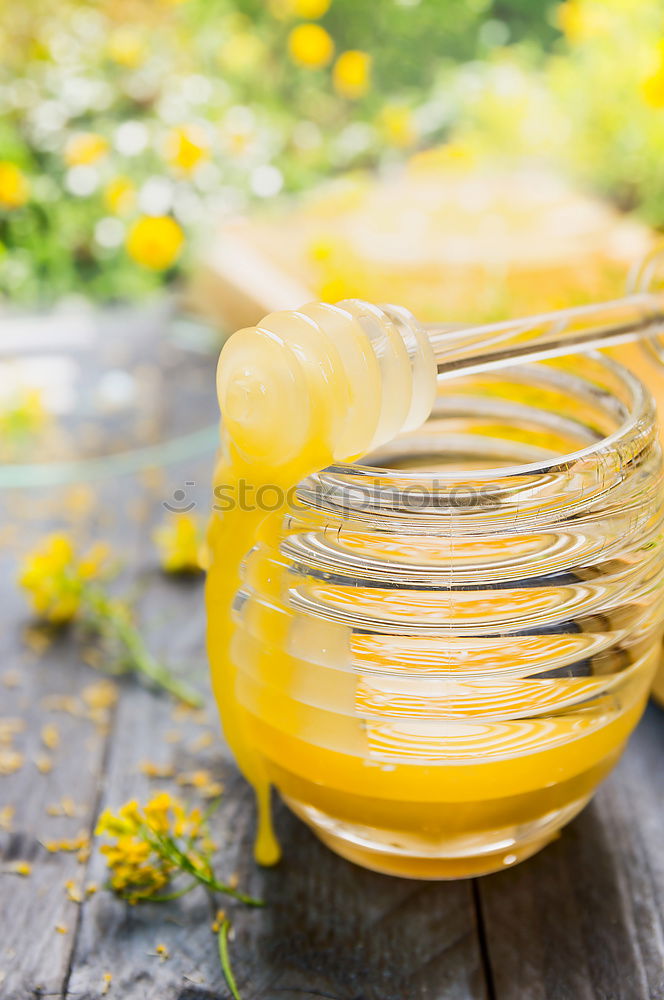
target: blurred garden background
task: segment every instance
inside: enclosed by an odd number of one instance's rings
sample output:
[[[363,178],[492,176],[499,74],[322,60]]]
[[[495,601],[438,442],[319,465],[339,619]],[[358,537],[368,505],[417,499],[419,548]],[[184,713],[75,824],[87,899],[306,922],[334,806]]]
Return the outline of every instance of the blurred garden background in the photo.
[[[445,193],[446,177],[482,170],[505,174],[525,165],[550,172],[657,227],[664,224],[664,182],[659,160],[664,144],[664,10],[659,0],[389,0],[64,0],[4,0],[0,25],[0,296],[5,305],[49,303],[76,294],[100,300],[135,299],[191,273],[226,219],[259,216],[287,200],[341,176],[356,191],[406,165],[436,171],[431,208]],[[321,297],[338,298],[364,289],[346,288],[343,257],[329,236],[339,206],[333,197],[331,210],[309,234],[305,253]],[[477,213],[486,210],[492,186],[486,183],[478,195],[466,191]],[[387,199],[381,210],[399,214],[399,204]],[[487,311],[503,312],[509,305],[502,299]]]

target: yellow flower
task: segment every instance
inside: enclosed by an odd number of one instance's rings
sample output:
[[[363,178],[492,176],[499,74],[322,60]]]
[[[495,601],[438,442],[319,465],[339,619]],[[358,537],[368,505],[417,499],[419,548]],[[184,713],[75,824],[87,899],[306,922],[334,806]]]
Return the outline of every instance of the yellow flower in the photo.
[[[29,877],[33,869],[29,862],[21,860],[13,861],[5,871],[25,877]]]
[[[387,142],[396,147],[403,148],[410,146],[416,141],[418,133],[411,111],[407,106],[399,104],[387,104],[380,113],[378,121],[379,126]]]
[[[651,107],[655,109],[660,109],[664,108],[664,70],[660,70],[645,79],[641,85],[641,93],[646,103]]]
[[[5,438],[17,437],[21,438],[26,434],[33,434],[41,430],[46,424],[48,420],[48,415],[44,405],[41,391],[37,389],[24,388],[19,390],[10,407],[0,414],[0,431]]]
[[[135,222],[129,232],[126,243],[127,252],[140,265],[152,270],[163,270],[172,266],[179,257],[184,240],[184,235],[181,228],[175,220],[166,216],[144,216]]]
[[[331,60],[334,53],[334,43],[328,32],[318,24],[306,23],[293,28],[289,35],[288,42],[289,51],[294,63],[310,69],[316,69],[326,66]]]
[[[469,167],[474,164],[476,157],[474,149],[469,145],[461,141],[453,141],[418,152],[411,157],[408,164],[409,171],[423,172],[431,170],[437,171],[441,168],[452,167]]]
[[[173,810],[174,804],[169,793],[163,792],[150,800],[145,806],[143,810],[146,822],[150,829],[158,833],[166,833],[169,829],[171,822],[171,814]]]
[[[603,35],[610,35],[614,29],[615,23],[609,4],[605,6],[603,2],[589,2],[589,0],[568,0],[559,5],[556,11],[557,22],[561,30],[569,42],[573,44]]]
[[[273,15],[279,19],[283,19],[291,17],[299,17],[304,19],[315,20],[323,16],[327,11],[331,4],[331,0],[270,0],[270,10]]]
[[[109,809],[105,809],[99,817],[95,831],[96,836],[106,834],[113,836],[120,836],[131,835],[135,833],[139,824],[135,819],[133,815],[133,807],[138,805],[133,801],[124,805],[116,817]]]
[[[84,583],[100,575],[105,554],[108,549],[100,544],[96,545],[81,560],[77,557],[70,538],[62,534],[54,534],[45,539],[36,549],[25,557],[18,582],[27,592],[35,612],[46,620],[55,623],[64,623],[74,618],[79,609]]]
[[[560,4],[557,9],[556,14],[559,27],[565,36],[572,42],[576,41],[582,37],[584,20],[582,10],[578,0],[567,0],[567,2]]]
[[[329,260],[332,256],[335,248],[334,243],[327,238],[320,237],[312,239],[308,247],[308,255],[312,261],[321,262]]]
[[[110,554],[110,548],[108,544],[104,542],[96,542],[91,547],[78,562],[78,573],[81,579],[85,581],[96,579],[101,575],[104,566],[108,561]]]
[[[261,67],[267,55],[266,45],[260,37],[249,31],[243,31],[232,35],[228,40],[224,42],[219,51],[219,62],[223,69],[231,73],[243,73]]]
[[[130,211],[134,204],[136,195],[134,184],[128,177],[122,176],[118,176],[107,185],[104,191],[104,199],[106,206],[111,213],[120,215],[125,214]]]
[[[370,80],[370,74],[372,58],[368,53],[358,50],[349,50],[344,52],[338,57],[333,70],[333,81],[335,88],[339,94],[350,99],[355,99],[363,96],[368,91]]]
[[[14,164],[8,161],[0,161],[0,208],[11,209],[19,208],[27,202],[29,195],[29,188],[27,180],[19,168]]]
[[[135,68],[142,62],[146,51],[143,40],[135,31],[128,27],[119,27],[111,32],[108,42],[107,49],[110,58],[117,63],[128,68]]]
[[[190,515],[183,513],[175,515],[155,530],[154,539],[159,551],[162,568],[168,573],[195,572],[204,570],[206,553],[202,529],[197,520]]]
[[[64,158],[68,166],[92,165],[105,156],[109,148],[108,140],[97,133],[83,132],[72,135],[66,143]]]
[[[109,884],[112,889],[131,903],[154,896],[167,885],[175,868],[174,864],[168,859],[156,854],[146,841],[129,838],[119,838],[115,846],[103,844],[101,851],[105,856],[110,872]]]
[[[358,289],[358,285],[344,277],[340,276],[331,276],[320,282],[318,286],[318,297],[322,301],[332,303],[340,302],[345,299],[359,297],[361,293]]]
[[[657,45],[656,54],[655,67],[654,71],[643,80],[641,84],[641,93],[643,98],[648,105],[656,109],[664,108],[664,40]]]
[[[332,0],[291,0],[294,15],[301,18],[314,20],[320,18],[326,13],[330,6]]]
[[[171,167],[185,174],[191,174],[199,163],[209,158],[209,139],[204,129],[196,124],[181,125],[171,130],[166,138],[165,151],[166,158]]]
[[[102,845],[101,850],[110,871],[109,883],[111,888],[124,898],[133,903],[152,897],[166,885],[179,866],[176,860],[178,854],[186,859],[186,864],[207,875],[209,864],[196,847],[205,831],[204,817],[199,808],[188,813],[177,799],[165,792],[155,796],[142,807],[134,800],[127,803],[115,814],[106,809],[100,817],[96,830],[97,835],[106,835],[114,839],[113,843]],[[185,838],[181,843],[173,838]]]

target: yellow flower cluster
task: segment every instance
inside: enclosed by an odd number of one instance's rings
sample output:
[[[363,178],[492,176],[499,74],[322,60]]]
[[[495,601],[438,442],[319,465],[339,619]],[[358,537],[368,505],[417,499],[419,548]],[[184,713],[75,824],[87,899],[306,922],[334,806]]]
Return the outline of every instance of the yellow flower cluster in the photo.
[[[197,519],[190,515],[183,513],[175,515],[157,528],[154,534],[155,543],[159,552],[161,565],[166,572],[175,573],[193,573],[202,571],[206,566],[206,552],[202,529]]]
[[[63,534],[53,534],[45,539],[36,549],[25,557],[19,578],[19,582],[29,596],[34,611],[45,620],[55,623],[64,623],[73,619],[78,612],[85,584],[100,577],[109,554],[108,545],[100,542],[93,545],[83,557],[78,556],[70,538]]]
[[[27,180],[22,172],[14,163],[7,161],[0,161],[0,209],[10,210],[19,208],[27,202],[29,195],[29,188]]]
[[[141,808],[135,800],[125,803],[116,814],[107,809],[101,815],[95,832],[97,836],[106,835],[114,838],[114,843],[102,845],[101,849],[110,872],[109,887],[131,903],[153,897],[166,886],[175,872],[181,868],[179,861],[182,851],[172,838],[183,838],[190,849],[203,832],[203,817],[200,809],[196,808],[187,813],[181,803],[164,792],[155,796]],[[189,850],[183,854],[194,868],[201,865],[200,857]]]
[[[234,880],[224,883],[217,880],[212,867],[211,852],[217,847],[209,838],[205,814],[198,808],[186,809],[176,798],[162,791],[141,807],[135,799],[128,802],[115,813],[107,809],[101,814],[95,835],[111,837],[114,842],[100,847],[110,871],[108,887],[130,903],[153,899],[164,901],[181,896],[200,884],[212,892],[222,892],[250,905],[261,906],[262,902],[238,890]],[[188,875],[191,881],[181,889],[164,896],[159,893],[179,872]]]

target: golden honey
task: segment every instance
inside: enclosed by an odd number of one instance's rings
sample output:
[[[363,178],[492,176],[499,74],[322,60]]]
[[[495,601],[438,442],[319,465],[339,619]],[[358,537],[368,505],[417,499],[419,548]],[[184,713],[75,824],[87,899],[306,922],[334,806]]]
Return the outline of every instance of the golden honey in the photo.
[[[268,865],[280,856],[268,816],[270,785],[337,852],[367,867],[411,877],[440,878],[479,874],[513,864],[539,849],[581,808],[618,757],[643,708],[659,655],[662,633],[662,465],[651,400],[638,382],[617,365],[598,357],[543,363],[445,382],[434,399],[435,368],[421,364],[421,347],[402,338],[397,314],[365,314],[353,303],[273,316],[266,328],[236,334],[222,353],[218,381],[223,422],[221,453],[214,480],[218,504],[210,525],[211,561],[207,597],[212,678],[225,733],[241,770],[256,789],[259,813],[256,859]]]

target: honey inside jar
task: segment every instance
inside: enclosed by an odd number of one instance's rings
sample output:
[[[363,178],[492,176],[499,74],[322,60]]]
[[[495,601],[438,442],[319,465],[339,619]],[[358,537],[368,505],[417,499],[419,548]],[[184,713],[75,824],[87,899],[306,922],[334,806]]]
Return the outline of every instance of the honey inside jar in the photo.
[[[269,865],[280,856],[269,818],[269,785],[338,853],[379,871],[422,878],[459,877],[501,869],[534,853],[580,810],[615,762],[643,708],[659,655],[662,634],[661,459],[650,398],[628,372],[598,357],[543,363],[447,382],[434,396],[411,362],[395,339],[362,341],[373,318],[340,307],[311,307],[334,310],[346,343],[323,338],[316,313],[294,323],[292,314],[230,342],[220,362],[220,400],[225,423],[215,480],[218,504],[210,526],[211,565],[207,590],[210,655],[214,687],[226,735],[243,773],[256,789],[259,809],[256,859]]]

